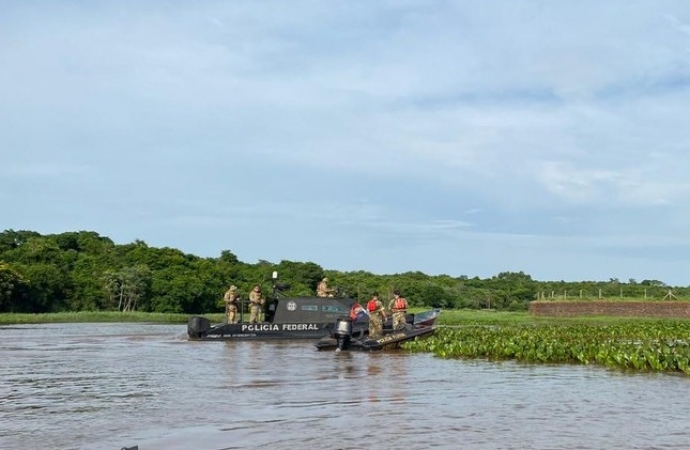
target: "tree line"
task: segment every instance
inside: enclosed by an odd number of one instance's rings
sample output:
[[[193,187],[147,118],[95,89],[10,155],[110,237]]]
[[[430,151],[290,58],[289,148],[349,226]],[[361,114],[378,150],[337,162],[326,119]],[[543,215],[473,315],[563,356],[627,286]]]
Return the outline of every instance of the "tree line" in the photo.
[[[315,263],[284,260],[274,263],[262,260],[254,264],[242,262],[229,250],[223,250],[218,257],[201,257],[168,247],[160,248],[152,247],[140,240],[121,245],[93,231],[82,231],[42,235],[38,232],[6,230],[0,234],[0,312],[44,313],[49,312],[110,310],[197,314],[223,311],[221,297],[230,284],[238,286],[241,293],[248,293],[257,283],[270,292],[272,272],[277,270],[286,287],[283,294],[287,296],[314,296],[316,285],[325,276],[342,294],[366,302],[373,292],[379,292],[385,300],[395,288],[401,290],[413,306],[426,307],[520,310],[526,309],[530,301],[541,298],[547,293],[552,297],[563,294],[572,298],[619,297],[643,297],[662,300],[672,288],[657,280],[622,282],[613,278],[606,281],[564,282],[537,281],[523,272],[503,272],[489,278],[444,275],[432,276],[417,272],[383,275],[362,271],[344,272],[325,269]],[[675,298],[690,297],[688,288],[672,287]]]

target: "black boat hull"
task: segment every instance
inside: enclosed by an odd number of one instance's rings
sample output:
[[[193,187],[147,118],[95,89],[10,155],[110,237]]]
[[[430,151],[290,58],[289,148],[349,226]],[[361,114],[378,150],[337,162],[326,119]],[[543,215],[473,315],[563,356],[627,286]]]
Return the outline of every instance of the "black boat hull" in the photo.
[[[433,333],[435,322],[440,315],[441,309],[434,309],[420,313],[406,315],[406,323],[403,329],[393,329],[390,319],[384,324],[383,335],[375,339],[370,339],[368,335],[368,323],[359,329],[355,326],[351,330],[346,326],[341,327],[337,322],[331,332],[316,342],[315,346],[320,350],[348,350],[371,351],[399,348],[401,344]]]
[[[223,324],[211,327],[202,326],[198,327],[199,322],[204,323],[198,320],[198,316],[191,319],[188,324],[188,335],[190,339],[207,341],[218,340],[269,340],[292,339],[316,339],[331,331],[333,324],[313,323],[291,323],[283,324],[261,323]]]
[[[235,340],[268,340],[291,339],[317,339],[330,332],[337,318],[348,315],[354,300],[345,298],[296,297],[298,298],[275,298],[266,303],[263,315],[264,321],[257,323],[242,322],[233,324],[227,323],[212,326],[209,320],[201,316],[192,316],[188,322],[188,336],[190,340],[214,341]]]
[[[434,332],[435,326],[426,326],[414,327],[409,325],[403,330],[388,330],[380,337],[376,339],[369,339],[368,336],[354,337],[348,342],[347,347],[343,350],[370,351],[378,351],[399,348],[402,343],[416,339],[430,334]],[[317,341],[315,344],[318,350],[339,350],[339,340],[334,336],[330,335]]]

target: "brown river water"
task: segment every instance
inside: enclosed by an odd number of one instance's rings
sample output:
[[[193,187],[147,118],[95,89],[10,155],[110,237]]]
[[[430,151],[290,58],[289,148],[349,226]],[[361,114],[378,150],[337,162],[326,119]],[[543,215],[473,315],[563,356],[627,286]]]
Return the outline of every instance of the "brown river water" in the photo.
[[[172,449],[209,450],[252,448],[289,449],[690,449],[690,377],[654,374],[624,374],[586,366],[523,365],[510,362],[443,360],[427,354],[320,352],[309,342],[189,342],[183,325],[120,324],[53,324],[0,327],[0,449],[115,449],[137,445],[140,450]]]

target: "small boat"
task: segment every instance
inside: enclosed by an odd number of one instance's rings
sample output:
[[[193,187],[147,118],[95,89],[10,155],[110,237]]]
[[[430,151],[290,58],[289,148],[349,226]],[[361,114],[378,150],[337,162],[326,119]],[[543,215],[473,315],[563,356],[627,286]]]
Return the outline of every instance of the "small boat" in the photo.
[[[405,326],[396,329],[392,329],[390,317],[384,324],[383,334],[376,338],[370,338],[368,334],[368,321],[364,324],[359,324],[350,318],[339,318],[328,335],[323,337],[314,344],[318,350],[334,350],[338,351],[347,350],[374,351],[399,348],[402,343],[433,333],[435,329],[434,323],[440,314],[441,309],[433,309],[425,312],[414,314],[407,314]]]

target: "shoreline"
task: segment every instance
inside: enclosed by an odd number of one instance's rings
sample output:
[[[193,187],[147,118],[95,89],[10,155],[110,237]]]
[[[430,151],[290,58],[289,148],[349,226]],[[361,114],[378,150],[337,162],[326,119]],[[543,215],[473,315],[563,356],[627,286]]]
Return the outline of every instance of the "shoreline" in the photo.
[[[613,324],[668,321],[681,321],[690,320],[686,317],[654,317],[653,315],[640,317],[608,315],[589,315],[562,317],[554,316],[535,315],[525,311],[515,312],[488,310],[444,309],[436,324],[440,326],[475,324],[498,325],[563,325],[577,323],[583,323],[605,325]],[[53,323],[112,323],[116,322],[135,323],[186,324],[191,316],[201,316],[207,318],[213,323],[222,323],[226,316],[222,313],[192,314],[174,313],[99,311],[79,311],[77,312],[40,313],[0,313],[0,326],[7,325]]]

